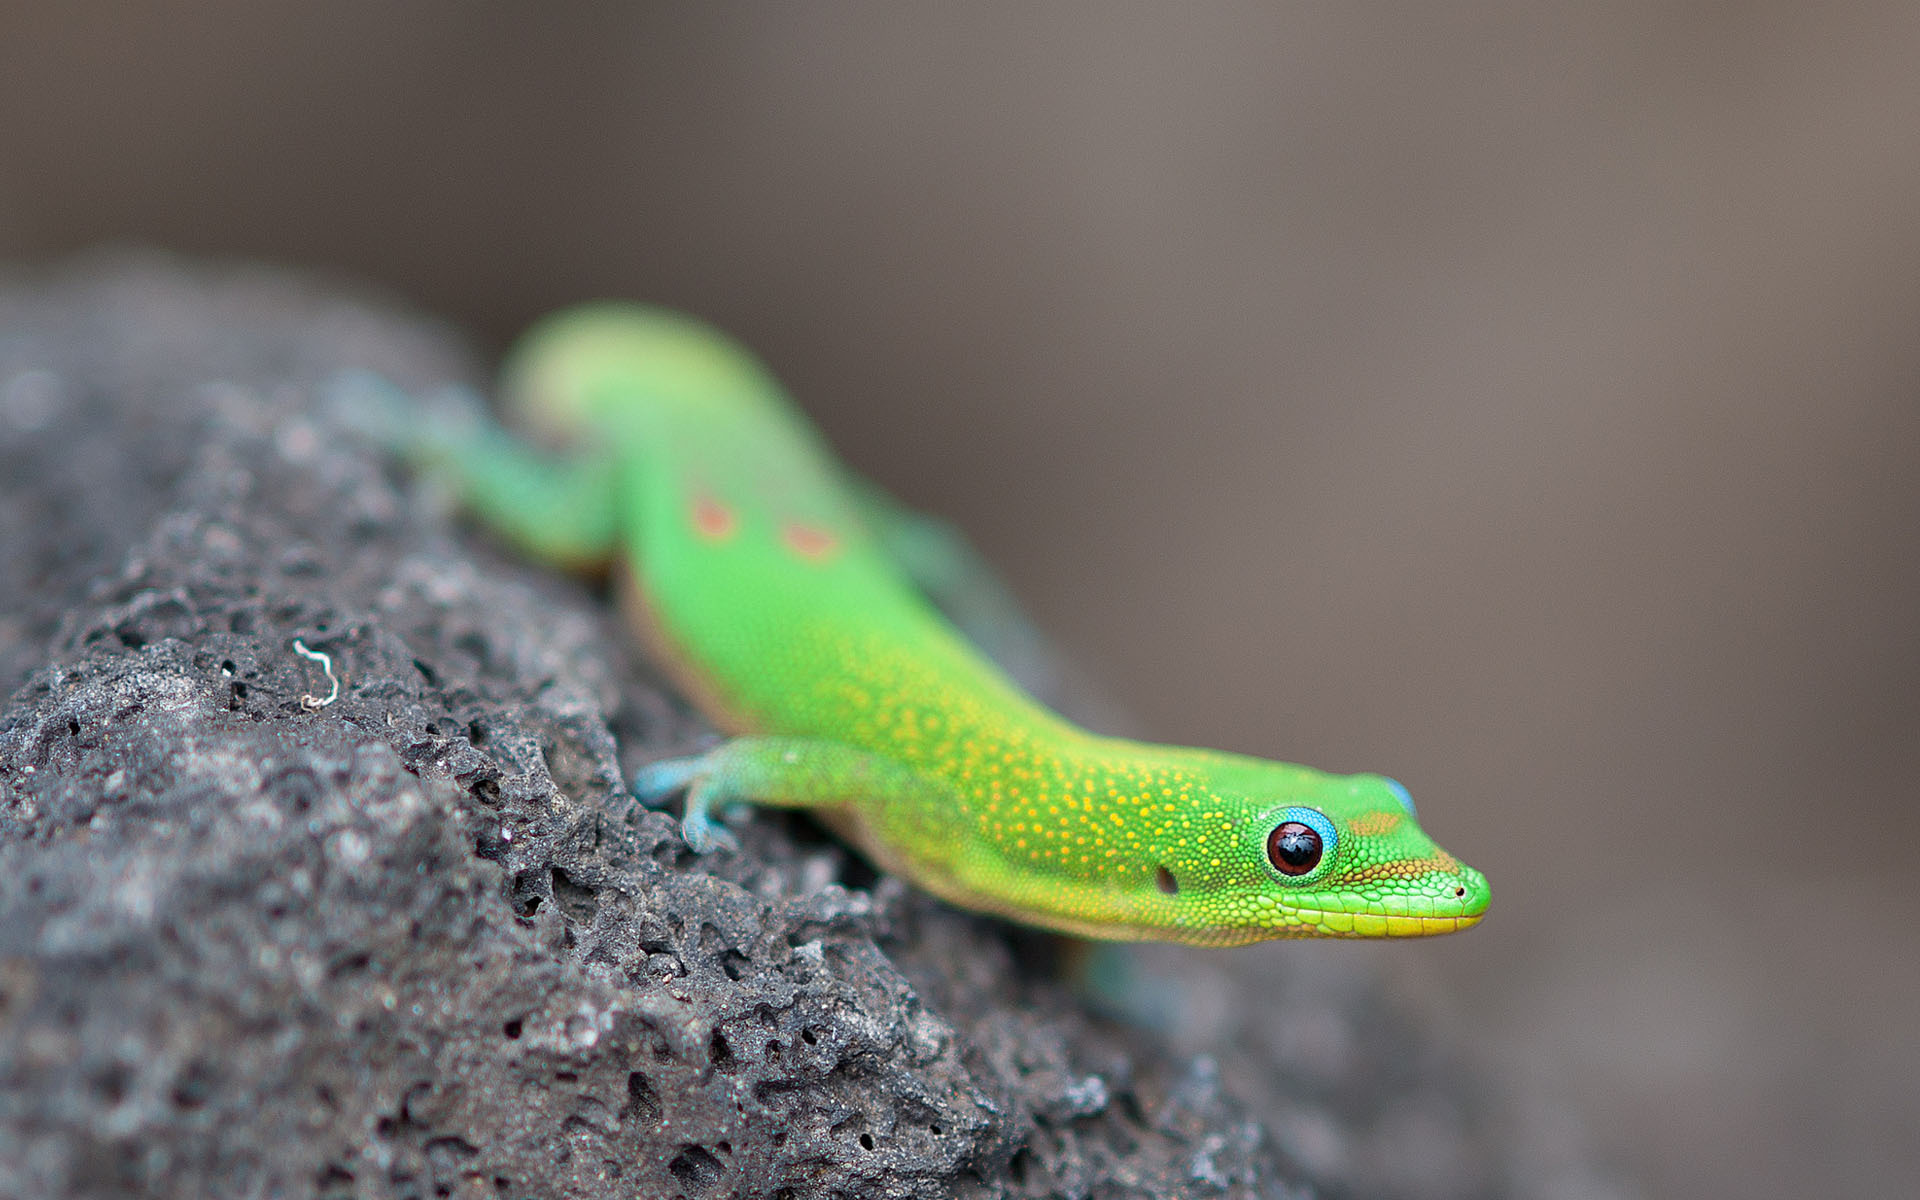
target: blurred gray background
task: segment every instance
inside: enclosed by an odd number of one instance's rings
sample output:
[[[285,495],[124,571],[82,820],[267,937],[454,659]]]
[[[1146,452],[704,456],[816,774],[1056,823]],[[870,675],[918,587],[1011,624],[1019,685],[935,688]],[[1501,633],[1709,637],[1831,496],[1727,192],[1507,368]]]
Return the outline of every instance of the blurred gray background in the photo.
[[[1155,736],[1398,776],[1414,787],[1429,829],[1494,880],[1495,908],[1479,931],[1422,945],[1358,948],[1440,1003],[1498,1065],[1570,1094],[1657,1195],[1888,1197],[1920,1179],[1920,632],[1920,5],[1385,6],[775,6],[217,3],[7,6],[0,10],[0,259],[40,263],[109,240],[323,267],[465,324],[488,354],[547,307],[609,293],[663,300],[714,318],[762,350],[856,466],[970,529],[1052,632]]]

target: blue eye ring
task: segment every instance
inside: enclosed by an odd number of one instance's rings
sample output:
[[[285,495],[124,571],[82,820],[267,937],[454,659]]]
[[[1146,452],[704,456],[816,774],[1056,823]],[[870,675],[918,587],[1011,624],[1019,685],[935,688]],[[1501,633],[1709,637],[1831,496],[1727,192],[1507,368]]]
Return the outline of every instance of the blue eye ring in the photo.
[[[1318,810],[1302,807],[1287,807],[1272,815],[1265,843],[1268,865],[1278,875],[1289,883],[1299,883],[1324,872],[1326,865],[1333,861],[1338,844],[1338,834],[1334,823]]]
[[[1408,815],[1418,818],[1414,802],[1407,788],[1397,780],[1389,777],[1381,776],[1383,781],[1389,791],[1405,810]]]

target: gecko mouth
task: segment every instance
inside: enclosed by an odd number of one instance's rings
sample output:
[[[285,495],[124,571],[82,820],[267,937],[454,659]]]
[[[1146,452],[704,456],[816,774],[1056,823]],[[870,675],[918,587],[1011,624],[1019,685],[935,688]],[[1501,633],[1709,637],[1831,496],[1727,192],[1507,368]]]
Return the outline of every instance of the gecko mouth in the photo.
[[[1491,895],[1484,876],[1470,868],[1462,868],[1445,895],[1406,895],[1390,892],[1374,895],[1332,892],[1313,898],[1313,903],[1286,902],[1281,909],[1282,935],[1381,938],[1434,936],[1466,930],[1482,921]]]
[[[1479,923],[1482,914],[1443,916],[1382,915],[1369,913],[1337,914],[1352,917],[1349,927],[1343,930],[1324,923],[1318,931],[1336,936],[1361,937],[1413,937],[1434,936],[1461,931]]]

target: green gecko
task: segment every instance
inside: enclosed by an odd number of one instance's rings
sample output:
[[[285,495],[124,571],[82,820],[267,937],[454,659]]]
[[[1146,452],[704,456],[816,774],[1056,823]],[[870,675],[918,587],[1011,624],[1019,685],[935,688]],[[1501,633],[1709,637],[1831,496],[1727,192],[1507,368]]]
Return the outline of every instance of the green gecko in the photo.
[[[697,853],[733,842],[714,814],[746,803],[807,809],[888,870],[959,906],[1089,938],[1236,945],[1269,938],[1419,936],[1463,930],[1480,920],[1490,897],[1485,877],[1435,845],[1420,828],[1407,790],[1379,774],[1340,775],[1236,754],[1099,736],[1039,705],[944,617],[927,594],[932,589],[977,632],[1018,636],[1017,610],[971,566],[964,542],[849,475],[755,357],[713,329],[670,311],[609,302],[563,312],[535,327],[509,359],[502,386],[524,425],[569,455],[541,452],[488,422],[419,421],[397,438],[410,457],[440,474],[482,520],[541,559],[578,568],[611,567],[646,644],[704,712],[733,737],[700,756],[651,763],[634,779],[635,794],[653,803],[685,790],[683,837]]]

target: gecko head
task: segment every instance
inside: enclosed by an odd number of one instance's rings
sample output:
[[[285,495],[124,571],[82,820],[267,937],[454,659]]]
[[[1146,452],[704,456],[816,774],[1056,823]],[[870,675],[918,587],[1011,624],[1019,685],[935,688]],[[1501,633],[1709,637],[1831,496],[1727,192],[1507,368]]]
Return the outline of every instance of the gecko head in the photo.
[[[515,420],[539,435],[564,442],[575,440],[641,395],[656,399],[686,396],[697,400],[744,390],[758,394],[777,387],[758,359],[737,342],[706,323],[678,312],[630,302],[602,301],[569,308],[540,320],[522,338],[508,357],[502,373],[502,392]]]
[[[1236,944],[1272,938],[1429,936],[1468,928],[1480,920],[1490,899],[1486,877],[1436,845],[1418,825],[1410,795],[1398,782],[1377,775],[1319,776],[1307,785],[1293,777],[1279,802],[1238,796],[1242,817],[1219,830],[1220,842],[1191,873],[1189,887],[1164,874],[1156,878],[1167,900],[1191,899],[1192,907],[1181,913],[1182,938],[1214,944]]]

